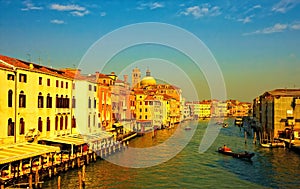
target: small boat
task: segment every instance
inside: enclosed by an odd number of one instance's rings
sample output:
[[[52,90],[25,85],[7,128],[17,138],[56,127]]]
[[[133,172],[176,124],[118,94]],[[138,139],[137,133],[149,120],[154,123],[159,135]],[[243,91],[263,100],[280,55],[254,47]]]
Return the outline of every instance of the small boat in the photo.
[[[272,142],[274,143],[268,142],[270,143],[261,143],[260,145],[265,148],[274,148],[285,147],[285,143],[283,142]]]
[[[192,128],[189,126],[187,126],[183,129],[187,130],[191,130]]]
[[[219,146],[218,152],[223,154],[231,156],[235,158],[246,159],[250,160],[255,154],[253,153],[248,153],[247,151],[239,153],[235,153],[230,150],[224,150],[224,148],[220,147]]]

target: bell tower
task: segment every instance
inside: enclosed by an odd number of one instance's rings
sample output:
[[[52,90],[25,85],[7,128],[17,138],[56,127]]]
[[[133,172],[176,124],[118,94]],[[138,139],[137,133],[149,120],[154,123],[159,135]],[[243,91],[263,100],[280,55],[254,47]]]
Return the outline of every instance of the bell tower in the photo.
[[[132,88],[139,88],[140,86],[141,77],[141,73],[139,69],[137,67],[133,69],[132,72]]]

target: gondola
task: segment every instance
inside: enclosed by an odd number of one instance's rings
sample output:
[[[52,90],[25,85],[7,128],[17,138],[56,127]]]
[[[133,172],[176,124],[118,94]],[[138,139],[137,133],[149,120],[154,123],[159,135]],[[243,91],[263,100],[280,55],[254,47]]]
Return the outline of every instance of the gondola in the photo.
[[[225,151],[221,146],[218,150],[218,152],[226,155],[231,156],[235,158],[245,159],[249,159],[249,160],[256,154],[252,153],[248,153],[247,151],[239,153],[235,153],[231,151]]]

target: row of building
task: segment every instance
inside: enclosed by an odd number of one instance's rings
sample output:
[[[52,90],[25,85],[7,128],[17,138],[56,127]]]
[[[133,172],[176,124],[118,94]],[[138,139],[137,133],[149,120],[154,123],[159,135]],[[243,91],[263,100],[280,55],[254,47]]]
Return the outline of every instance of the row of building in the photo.
[[[0,100],[1,104],[0,109],[0,113],[1,117],[0,124],[2,132],[0,132],[0,143],[15,143],[28,141],[32,140],[36,137],[41,138],[48,138],[76,134],[83,134],[98,133],[104,131],[128,131],[143,132],[157,128],[167,127],[187,119],[207,118],[211,117],[244,116],[248,115],[251,109],[251,104],[239,102],[236,100],[221,101],[215,100],[207,100],[200,102],[186,102],[182,95],[181,89],[173,85],[164,83],[156,83],[156,80],[152,77],[149,68],[146,72],[145,77],[141,78],[141,72],[138,68],[132,69],[131,81],[131,85],[128,80],[128,75],[124,75],[122,81],[113,71],[109,74],[97,73],[85,75],[78,69],[56,69],[25,61],[0,55],[0,77],[1,91]]]

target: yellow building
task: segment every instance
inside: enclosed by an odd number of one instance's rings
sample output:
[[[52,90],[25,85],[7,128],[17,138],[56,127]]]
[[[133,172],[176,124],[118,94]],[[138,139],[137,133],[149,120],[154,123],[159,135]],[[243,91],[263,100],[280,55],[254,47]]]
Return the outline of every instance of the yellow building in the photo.
[[[211,103],[208,101],[203,101],[199,103],[199,109],[200,107],[199,116],[201,118],[209,118],[211,115]]]
[[[69,77],[62,71],[46,67],[36,64],[0,55],[1,73],[1,82],[2,82],[0,103],[2,104],[0,112],[1,116],[0,125],[2,132],[0,134],[0,141],[3,143],[30,141],[36,138],[43,137],[47,137],[65,135],[73,133],[71,125],[72,121],[71,103],[72,89],[72,78]]]

